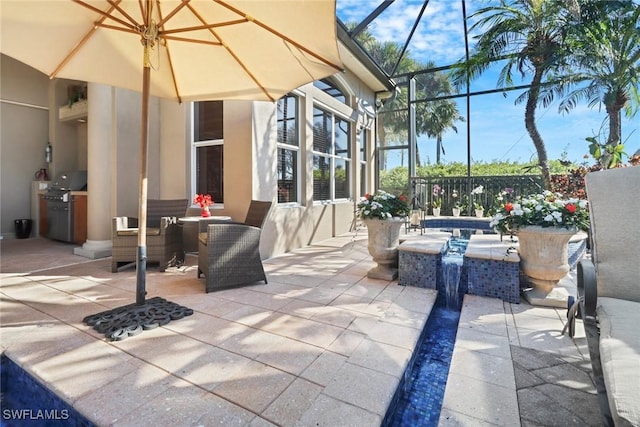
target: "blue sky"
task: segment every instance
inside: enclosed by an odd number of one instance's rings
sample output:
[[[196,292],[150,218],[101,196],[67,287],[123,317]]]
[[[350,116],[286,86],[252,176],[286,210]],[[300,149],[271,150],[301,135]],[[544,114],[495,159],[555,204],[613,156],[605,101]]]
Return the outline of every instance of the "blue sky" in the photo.
[[[501,94],[472,98],[470,122],[472,139],[471,157],[473,161],[527,161],[537,159],[536,151],[524,125],[524,104],[513,104],[520,92],[512,91],[505,97]],[[464,56],[464,38],[461,4],[461,0],[430,0],[420,23],[409,46],[410,55],[421,62],[432,61],[438,66],[449,65]],[[559,114],[556,103],[546,108],[539,106],[536,115],[537,125],[546,146],[549,159],[565,158],[581,164],[584,160],[583,156],[588,153],[588,144],[585,139],[598,133],[606,116],[604,112],[588,108],[586,104],[579,105],[568,114]],[[367,28],[377,39],[383,41],[394,41],[403,45],[422,6],[422,0],[396,0]],[[445,162],[459,161],[467,162],[467,123],[457,123],[458,132],[449,131],[442,137],[446,153],[441,159]],[[337,14],[343,22],[359,22],[378,6],[382,0],[337,0]],[[622,136],[628,155],[640,149],[640,115],[628,120],[623,114]],[[420,136],[418,143],[422,159],[435,163],[435,141]],[[495,89],[497,72],[490,70],[473,84],[472,90]],[[491,0],[466,0],[467,15],[492,2]],[[466,100],[459,101],[459,112],[466,116]]]

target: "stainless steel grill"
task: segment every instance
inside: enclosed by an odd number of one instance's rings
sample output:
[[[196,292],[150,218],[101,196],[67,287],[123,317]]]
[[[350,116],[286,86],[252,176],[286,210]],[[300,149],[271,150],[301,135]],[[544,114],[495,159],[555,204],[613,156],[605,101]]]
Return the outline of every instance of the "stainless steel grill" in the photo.
[[[77,171],[61,173],[45,193],[44,198],[47,202],[47,212],[48,238],[68,242],[74,242],[73,228],[74,206],[71,192],[86,190],[87,184],[87,171]]]

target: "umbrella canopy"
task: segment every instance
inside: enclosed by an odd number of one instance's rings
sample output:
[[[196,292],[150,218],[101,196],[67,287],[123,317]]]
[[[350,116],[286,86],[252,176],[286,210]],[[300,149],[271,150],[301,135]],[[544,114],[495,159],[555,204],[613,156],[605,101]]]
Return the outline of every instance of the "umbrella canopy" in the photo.
[[[342,69],[336,38],[335,0],[299,1],[295,0],[41,0],[0,0],[0,51],[50,76],[105,84],[142,92],[141,163],[139,193],[140,200],[137,269],[137,305],[145,302],[148,108],[149,95],[181,101],[236,99],[275,101],[295,87],[332,74]]]
[[[276,100],[292,89],[310,81],[328,76],[342,69],[336,39],[335,0],[298,1],[294,0],[190,0],[139,0],[59,1],[0,0],[1,31],[0,48],[3,53],[37,69],[50,76],[101,83],[142,92],[143,39],[154,45],[148,56],[153,75],[150,85],[150,95],[184,101],[222,99]]]

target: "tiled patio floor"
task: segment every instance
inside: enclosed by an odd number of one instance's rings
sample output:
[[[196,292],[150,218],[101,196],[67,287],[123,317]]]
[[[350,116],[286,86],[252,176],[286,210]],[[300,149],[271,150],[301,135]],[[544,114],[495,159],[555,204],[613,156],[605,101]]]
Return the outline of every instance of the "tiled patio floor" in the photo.
[[[366,273],[373,264],[366,248],[366,233],[335,238],[264,262],[270,283],[206,294],[203,283],[196,278],[195,256],[187,256],[187,266],[160,273],[150,265],[147,276],[148,297],[159,296],[193,309],[195,314],[119,342],[111,342],[81,322],[84,316],[135,302],[135,272],[133,268],[112,275],[109,258],[40,271],[37,266],[51,267],[44,254],[37,263],[11,256],[21,241],[1,241],[2,269],[0,289],[1,345],[7,356],[46,384],[97,425],[132,425],[379,426],[434,302],[435,292],[367,278]],[[464,303],[440,421],[440,425],[600,425],[594,391],[590,380],[588,354],[580,323],[575,341],[561,334],[565,311],[510,303],[481,297],[467,296]]]

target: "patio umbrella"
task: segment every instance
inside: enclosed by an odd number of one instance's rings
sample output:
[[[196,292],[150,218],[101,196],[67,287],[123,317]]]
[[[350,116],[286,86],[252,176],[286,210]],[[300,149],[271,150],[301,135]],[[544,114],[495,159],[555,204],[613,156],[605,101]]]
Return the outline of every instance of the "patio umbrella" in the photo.
[[[336,38],[335,0],[296,1],[288,0],[68,0],[62,1],[0,0],[0,51],[50,76],[105,84],[142,92],[141,160],[139,188],[139,221],[136,305],[145,303],[148,114],[149,96],[175,99],[179,102],[186,101],[235,99],[275,101],[292,89],[308,82],[328,76],[342,69]]]

